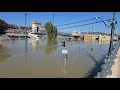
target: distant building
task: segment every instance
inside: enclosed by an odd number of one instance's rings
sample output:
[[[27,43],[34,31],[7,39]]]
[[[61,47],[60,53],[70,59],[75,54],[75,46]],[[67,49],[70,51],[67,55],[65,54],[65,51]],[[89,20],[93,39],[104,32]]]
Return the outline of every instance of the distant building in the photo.
[[[81,32],[77,32],[75,31],[70,34],[73,36],[80,36]]]
[[[108,35],[101,35],[100,33],[99,38],[100,42],[102,40],[110,41],[110,36]]]
[[[33,21],[32,24],[32,32],[35,33],[40,33],[43,32],[41,33],[45,32],[45,28],[41,26],[41,23],[37,21]]]
[[[102,40],[106,41],[110,41],[111,36],[106,34],[97,34],[99,35],[95,34],[97,35],[93,34],[94,35],[90,34],[92,35],[86,35],[84,36],[84,40],[90,41],[93,40],[97,40],[102,41]],[[114,36],[113,39],[115,41],[119,40],[118,39],[118,36]]]
[[[41,26],[40,22],[36,21],[33,21],[32,24],[32,31],[33,33],[37,33]]]
[[[85,35],[84,37],[84,41],[91,41],[92,40],[92,36],[90,35]]]

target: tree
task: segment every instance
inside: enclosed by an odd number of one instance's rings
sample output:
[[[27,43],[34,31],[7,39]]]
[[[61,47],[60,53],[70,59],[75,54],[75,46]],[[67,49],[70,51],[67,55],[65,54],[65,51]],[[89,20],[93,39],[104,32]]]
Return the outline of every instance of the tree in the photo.
[[[4,31],[8,29],[8,25],[4,20],[0,19],[0,34],[4,34],[6,32]]]
[[[4,21],[5,20],[0,19],[0,34],[5,34],[5,31],[9,29],[17,29],[22,28],[20,29],[25,29],[25,27],[24,26],[20,26],[13,24],[9,24]],[[26,27],[27,30],[29,27]]]
[[[45,27],[47,34],[49,39],[56,39],[58,34],[57,27],[53,26],[54,25],[50,22],[47,22],[44,27]]]

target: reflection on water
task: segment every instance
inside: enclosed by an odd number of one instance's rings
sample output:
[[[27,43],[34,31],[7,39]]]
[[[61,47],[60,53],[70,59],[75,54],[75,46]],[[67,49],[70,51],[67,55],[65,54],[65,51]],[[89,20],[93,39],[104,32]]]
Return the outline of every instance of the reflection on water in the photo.
[[[89,40],[84,40],[84,42],[88,42],[101,45],[109,45],[110,43],[110,41],[108,40],[91,40],[93,41]]]
[[[58,42],[57,43],[57,39],[55,39],[51,40],[53,39],[47,39],[47,45],[45,49],[45,53],[49,55],[51,54],[56,50]]]
[[[69,58],[65,56],[64,59],[64,63],[62,71],[65,77],[67,74],[67,61],[68,63],[67,58]]]
[[[0,62],[4,62],[6,59],[10,57],[9,50],[1,45],[0,46]]]
[[[106,41],[103,40],[99,41],[100,46],[102,44],[106,45],[104,44],[109,45],[110,43],[110,41],[108,40],[104,40]]]
[[[31,43],[33,48],[35,49],[39,48],[41,40],[39,39],[34,39],[36,40],[32,40]]]

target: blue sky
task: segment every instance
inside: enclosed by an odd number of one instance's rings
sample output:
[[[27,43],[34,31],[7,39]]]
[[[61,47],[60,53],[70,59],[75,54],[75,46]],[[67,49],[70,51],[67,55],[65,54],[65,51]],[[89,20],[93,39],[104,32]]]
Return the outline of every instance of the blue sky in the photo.
[[[27,26],[31,26],[32,25],[32,21],[38,21],[42,23],[42,25],[43,27],[45,23],[51,20],[52,22],[53,13],[54,13],[54,25],[59,25],[68,23],[77,22],[83,20],[85,20],[97,17],[98,16],[104,16],[102,17],[104,20],[108,19],[112,19],[112,12],[27,12],[26,11],[27,15]],[[25,26],[25,12],[4,12],[0,12],[0,19],[2,19],[6,21],[7,23],[14,24],[22,26]],[[107,29],[103,23],[99,23],[99,24],[90,25],[86,26],[75,27],[75,28],[62,29],[59,31],[65,32],[80,31],[84,32],[88,32],[90,29],[90,32],[93,25],[93,31],[100,32],[110,33],[110,30],[112,29]],[[85,24],[93,22],[95,22],[95,20],[91,20],[93,21],[85,22],[74,24],[67,26],[58,27],[58,28],[62,28],[74,26],[79,25]],[[120,31],[120,22],[119,24],[120,18],[119,19],[120,15],[120,12],[117,12],[116,17],[116,19],[118,23],[118,29],[117,27],[116,32]],[[105,22],[109,25],[111,23]]]

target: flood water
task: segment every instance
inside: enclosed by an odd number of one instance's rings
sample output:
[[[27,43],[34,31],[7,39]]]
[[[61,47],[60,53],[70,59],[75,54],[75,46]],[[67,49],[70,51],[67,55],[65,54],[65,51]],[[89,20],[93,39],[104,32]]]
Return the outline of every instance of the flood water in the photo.
[[[55,41],[55,44],[52,44],[52,41],[47,40],[47,38],[45,36],[40,39],[41,40],[36,40],[29,38],[27,41],[27,44],[24,43],[26,42],[24,39],[14,40],[6,40],[0,41],[0,77],[11,78],[17,77],[22,78],[32,77],[33,78],[83,78],[91,69],[92,68],[100,61],[103,56],[107,54],[109,46],[109,43],[103,42],[102,43],[97,41],[93,42],[93,43],[85,41],[66,41],[66,49],[68,50],[68,54],[67,58],[65,58],[63,53],[62,52],[63,46],[61,46],[62,42],[61,44],[62,39],[58,39]],[[91,51],[90,47],[94,47],[93,51]],[[27,49],[26,47],[27,45]]]

